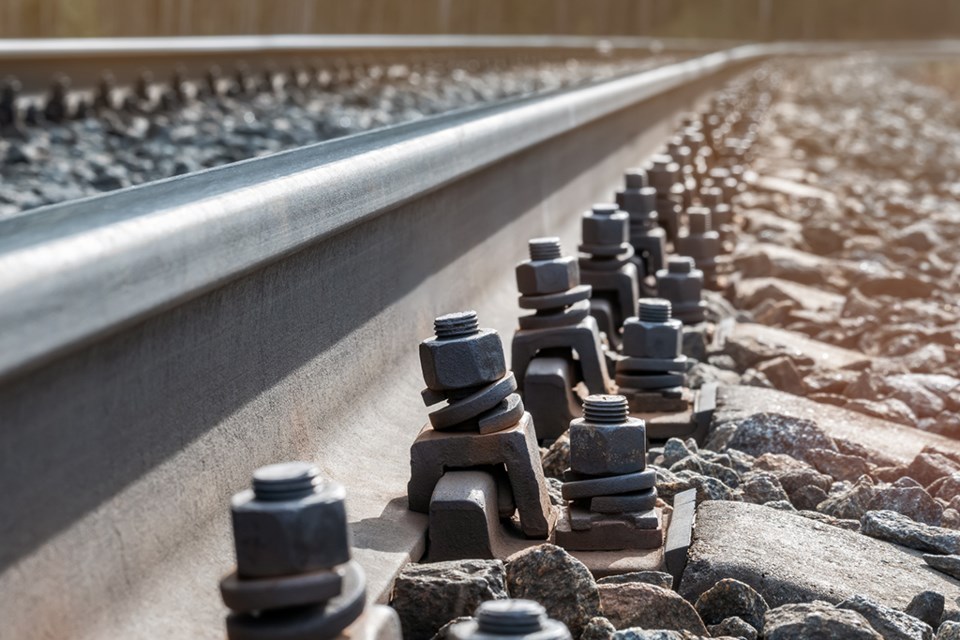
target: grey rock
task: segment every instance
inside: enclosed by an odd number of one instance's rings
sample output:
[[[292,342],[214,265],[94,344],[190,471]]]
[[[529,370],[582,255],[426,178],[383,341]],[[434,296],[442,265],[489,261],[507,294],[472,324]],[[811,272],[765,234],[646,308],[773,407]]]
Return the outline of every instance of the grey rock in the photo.
[[[950,601],[960,597],[960,584],[945,575],[939,575],[926,566],[916,552],[789,513],[741,502],[712,501],[699,504],[694,539],[688,553],[688,561],[678,591],[692,602],[721,579],[732,578],[749,585],[760,594],[771,607],[819,599],[835,603],[856,595],[864,595],[889,607],[904,608],[915,594],[925,590],[939,591]]]
[[[765,453],[755,458],[752,470],[761,471],[769,471],[778,475],[778,477],[789,472],[796,471],[810,471],[815,472],[812,466],[789,455],[780,453]],[[826,489],[832,484],[833,479],[829,478],[826,483]]]
[[[945,599],[943,595],[935,591],[928,590],[917,594],[903,610],[907,614],[912,616],[920,620],[928,625],[933,629],[937,628],[943,615],[945,606]]]
[[[558,437],[541,458],[544,474],[548,478],[553,478],[562,479],[563,473],[570,465],[570,446],[569,431],[566,431]]]
[[[695,608],[704,622],[709,625],[718,624],[728,618],[736,616],[758,631],[762,628],[764,616],[769,608],[763,597],[747,584],[734,579],[725,579],[719,581],[712,587],[700,595],[695,604]]]
[[[745,386],[765,388],[774,389],[774,385],[764,373],[754,368],[748,368],[741,376],[740,384]]]
[[[566,501],[562,495],[562,481],[553,477],[545,477],[550,503],[554,506],[562,506],[566,505]]]
[[[612,584],[623,584],[633,582],[638,582],[652,584],[667,589],[672,589],[673,585],[673,576],[669,573],[658,571],[639,571],[620,574],[618,574],[602,578],[597,581],[597,585]]]
[[[766,507],[784,511],[796,512],[798,510],[787,500],[778,500],[761,503]]]
[[[634,583],[600,585],[599,589],[604,614],[616,628],[624,629],[632,627],[666,629],[680,631],[686,631],[703,636],[707,634],[706,628],[694,607],[676,592],[650,584],[633,582]]]
[[[933,636],[933,629],[926,623],[910,615],[878,603],[866,597],[860,595],[847,599],[836,606],[841,609],[847,609],[858,612],[869,622],[870,626],[886,640],[930,640]]]
[[[871,501],[875,496],[877,489],[869,476],[862,476],[855,484],[847,489],[835,492],[817,507],[818,511],[836,518],[859,520],[866,512]]]
[[[738,473],[732,469],[723,465],[711,462],[695,454],[691,454],[669,467],[671,472],[677,473],[684,471],[690,471],[719,480],[729,487],[734,488],[738,487],[740,483],[740,477]]]
[[[672,484],[657,484],[658,494],[666,501],[681,491],[692,488],[697,490],[697,503],[709,500],[737,500],[735,491],[719,480],[690,471],[686,470],[675,474],[677,481]]]
[[[892,486],[876,489],[874,496],[867,505],[867,510],[874,511],[886,510],[895,511],[921,523],[936,526],[941,526],[944,509],[922,487],[916,486],[898,487]]]
[[[811,484],[798,488],[792,493],[788,494],[791,502],[797,510],[815,510],[817,506],[827,499],[828,495],[822,488]]]
[[[680,438],[671,438],[664,444],[663,451],[663,459],[662,466],[669,468],[691,455],[692,453]]]
[[[943,454],[931,451],[923,451],[915,457],[906,470],[907,475],[926,487],[932,484],[941,478],[948,477],[960,471],[960,465]]]
[[[755,462],[755,458],[748,454],[733,448],[726,448],[725,455],[729,458],[731,468],[741,474],[745,473],[753,469]]]
[[[757,640],[757,630],[739,618],[735,616],[726,619],[716,624],[707,625],[710,635],[715,638],[723,636],[729,636],[746,640]]]
[[[826,449],[836,451],[836,446],[830,437],[812,421],[774,413],[757,413],[738,422],[738,429],[726,446],[757,456],[766,453],[784,453],[805,462],[813,449]]]
[[[857,612],[835,608],[828,603],[820,601],[807,603],[785,605],[769,611],[766,616],[763,629],[763,640],[822,640],[826,639],[847,640],[882,640],[882,636],[873,630],[865,618]]]
[[[585,626],[579,640],[611,640],[616,632],[616,628],[607,618],[598,616],[590,619]]]
[[[721,451],[726,448],[738,429],[737,425],[732,423],[714,424],[713,425],[704,444],[704,448],[715,451]]]
[[[583,564],[560,547],[550,544],[543,544],[515,553],[506,560],[507,584],[511,598],[535,600],[544,606],[549,616],[566,624],[574,637],[579,637],[590,619],[601,615],[600,596],[597,585],[589,571]]]
[[[471,616],[461,616],[451,620],[442,626],[430,640],[452,640],[449,631],[453,626],[463,622],[467,622],[475,619]]]
[[[743,476],[740,486],[743,501],[758,504],[764,504],[778,501],[789,502],[788,497],[777,478],[772,473],[763,471],[754,471]]]
[[[855,532],[860,532],[860,520],[836,518],[816,511],[804,510],[798,510],[796,513],[801,516],[832,526]]]
[[[507,598],[506,574],[503,562],[496,560],[465,560],[424,564],[409,563],[402,569],[395,582],[390,604],[397,612],[400,618],[404,638],[429,639],[435,635],[441,627],[454,618],[471,615],[482,601]]]
[[[735,372],[720,368],[703,362],[699,362],[692,367],[687,373],[687,382],[691,389],[700,389],[704,384],[714,382],[723,385],[732,385],[739,384],[741,379],[739,375]]]
[[[923,558],[926,563],[939,571],[956,579],[960,580],[960,555],[923,554]]]
[[[710,633],[714,638],[725,636],[740,638],[747,640],[756,640],[758,636],[758,631],[742,619],[734,616],[726,619],[717,624],[707,626]]]
[[[696,640],[699,636],[684,632],[669,630],[648,630],[640,628],[631,628],[617,631],[613,636],[613,640]]]
[[[960,622],[954,621],[945,621],[940,626],[935,637],[935,640],[960,640]]]
[[[861,532],[869,536],[919,550],[943,554],[953,554],[960,553],[960,532],[948,529],[918,523],[908,517],[893,511],[868,511],[861,520]]]
[[[845,480],[854,481],[864,475],[870,474],[875,466],[858,456],[847,455],[834,451],[822,449],[817,449],[810,452],[810,461],[817,470],[838,480]]]

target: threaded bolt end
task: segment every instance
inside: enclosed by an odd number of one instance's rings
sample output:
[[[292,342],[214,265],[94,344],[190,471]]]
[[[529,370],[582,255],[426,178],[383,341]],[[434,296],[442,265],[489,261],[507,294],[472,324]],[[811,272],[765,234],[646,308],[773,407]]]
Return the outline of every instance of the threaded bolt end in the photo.
[[[615,214],[619,211],[618,205],[605,203],[603,204],[595,204],[592,208],[592,215],[600,217],[609,217]]]
[[[312,494],[323,481],[318,468],[312,464],[304,462],[285,462],[261,467],[254,471],[252,483],[253,491],[256,499],[262,501],[273,501],[296,500]]]
[[[695,267],[695,260],[690,257],[673,257],[668,260],[668,272],[672,274],[690,274]]]
[[[479,330],[477,315],[475,311],[469,310],[470,311],[457,312],[444,315],[436,318],[434,322],[434,326],[435,334],[438,339],[448,339],[476,334]]]
[[[626,421],[629,415],[629,408],[627,400],[624,396],[616,395],[591,395],[584,402],[584,418],[587,422],[595,424],[620,424]]]
[[[529,241],[528,245],[531,260],[537,261],[559,259],[561,256],[561,247],[559,238],[555,237],[545,237],[543,238],[536,238]]]
[[[480,605],[476,612],[478,631],[484,634],[507,636],[532,634],[542,630],[546,615],[544,607],[538,603],[530,600],[514,599],[485,601]]]
[[[625,177],[626,189],[641,189],[648,186],[648,181],[646,171],[641,168],[627,170]]]
[[[703,234],[710,230],[710,215],[709,211],[702,208],[688,209],[688,217],[690,232],[692,234]]]
[[[653,298],[643,298],[639,300],[639,319],[644,322],[659,323],[664,323],[670,320],[672,308],[670,303],[667,299]]]

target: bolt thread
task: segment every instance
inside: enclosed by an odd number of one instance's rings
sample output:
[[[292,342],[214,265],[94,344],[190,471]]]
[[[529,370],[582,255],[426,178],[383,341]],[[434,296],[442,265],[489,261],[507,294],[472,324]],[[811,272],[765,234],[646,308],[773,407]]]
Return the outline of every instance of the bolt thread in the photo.
[[[626,189],[640,189],[648,186],[648,183],[646,171],[641,168],[636,169],[631,169],[626,172],[625,178]]]
[[[605,203],[603,204],[595,204],[592,208],[592,215],[600,217],[609,217],[615,214],[619,211],[618,205]]]
[[[627,420],[630,411],[625,396],[616,395],[591,395],[584,402],[584,417],[586,421],[595,424],[621,424]]]
[[[543,629],[543,623],[546,619],[546,612],[543,606],[532,600],[510,599],[485,601],[479,607],[476,613],[479,632],[484,634],[508,636],[535,633]]]
[[[639,302],[639,320],[645,322],[660,323],[664,323],[671,319],[672,304],[667,300],[658,298],[642,298]]]
[[[690,274],[695,267],[695,260],[690,257],[673,257],[668,260],[668,272],[674,274]]]
[[[435,334],[438,339],[448,339],[476,334],[479,330],[478,319],[475,311],[469,310],[470,311],[457,312],[444,315],[436,318],[434,322],[434,326]]]
[[[695,211],[688,210],[688,217],[690,233],[699,235],[707,232],[710,228],[710,215],[708,211],[700,210],[699,209]]]
[[[259,468],[253,473],[252,489],[257,500],[270,501],[296,500],[312,494],[322,482],[319,470],[316,466],[305,462],[285,462]]]
[[[536,238],[529,241],[528,245],[531,260],[537,261],[559,259],[561,256],[561,247],[559,238],[555,237],[546,237],[544,238]]]

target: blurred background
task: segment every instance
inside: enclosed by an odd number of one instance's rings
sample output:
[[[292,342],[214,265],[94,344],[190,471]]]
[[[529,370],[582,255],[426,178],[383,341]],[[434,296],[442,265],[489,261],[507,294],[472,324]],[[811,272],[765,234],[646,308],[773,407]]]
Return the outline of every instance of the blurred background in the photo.
[[[885,38],[898,39],[950,37],[959,35],[960,2],[954,0],[466,0],[229,0],[1,0],[0,5],[0,37],[93,37],[308,33],[457,34],[554,34],[721,38],[749,40]]]

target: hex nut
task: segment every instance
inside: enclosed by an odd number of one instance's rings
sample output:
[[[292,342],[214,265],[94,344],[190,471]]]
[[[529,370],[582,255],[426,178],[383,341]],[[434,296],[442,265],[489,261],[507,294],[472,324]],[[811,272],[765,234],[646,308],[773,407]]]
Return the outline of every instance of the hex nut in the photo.
[[[663,323],[655,323],[645,322],[634,317],[627,319],[624,323],[622,343],[624,355],[636,357],[672,359],[680,356],[682,352],[682,322],[673,318]]]
[[[682,274],[670,273],[665,269],[660,269],[656,274],[658,296],[668,300],[676,307],[688,304],[697,304],[701,300],[703,285],[703,271],[694,268],[690,273]]]
[[[503,377],[507,371],[502,343],[499,335],[494,329],[481,329],[475,334],[448,339],[429,338],[420,343],[419,353],[424,382],[428,388],[437,391],[443,391],[467,388],[492,383]]]
[[[253,490],[245,490],[233,496],[231,506],[238,575],[242,578],[257,578],[281,576],[332,568],[350,560],[350,542],[344,501],[345,493],[343,486],[326,480],[317,486],[309,495],[292,500],[263,500],[256,497]]]
[[[609,215],[598,215],[593,212],[588,212],[583,215],[581,227],[582,233],[582,244],[587,245],[598,245],[617,246],[629,241],[629,224],[630,218],[629,214],[623,211],[617,211]]]
[[[630,417],[623,424],[611,425],[606,424],[600,425],[588,423],[584,418],[572,420],[570,427],[570,469],[576,473],[595,476],[608,475],[616,475],[643,471],[645,467],[646,443],[646,431],[644,421]]]
[[[577,257],[567,256],[550,260],[528,260],[518,265],[516,269],[516,279],[519,292],[523,295],[541,295],[566,291],[580,284],[580,272]]]
[[[683,236],[678,237],[676,243],[676,252],[681,255],[693,257],[695,259],[698,266],[706,266],[712,264],[720,253],[722,248],[720,238],[718,232],[714,231],[709,231],[703,234]]]

